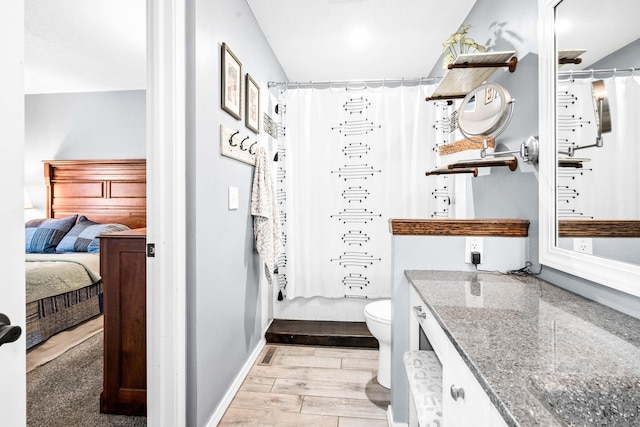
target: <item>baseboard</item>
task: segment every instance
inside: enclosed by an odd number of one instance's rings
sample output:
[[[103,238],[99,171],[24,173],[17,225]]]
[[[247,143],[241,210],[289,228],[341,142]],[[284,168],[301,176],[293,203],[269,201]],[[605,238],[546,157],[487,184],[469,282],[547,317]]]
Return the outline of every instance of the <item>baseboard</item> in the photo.
[[[266,344],[266,341],[263,337],[260,341],[232,383],[224,397],[207,423],[205,427],[216,427],[219,423],[228,407],[235,396],[246,377],[262,351]]]
[[[393,406],[389,405],[387,411],[387,418],[388,426],[391,427],[408,427],[408,423],[402,423],[394,422],[393,419],[393,412],[392,407]]]

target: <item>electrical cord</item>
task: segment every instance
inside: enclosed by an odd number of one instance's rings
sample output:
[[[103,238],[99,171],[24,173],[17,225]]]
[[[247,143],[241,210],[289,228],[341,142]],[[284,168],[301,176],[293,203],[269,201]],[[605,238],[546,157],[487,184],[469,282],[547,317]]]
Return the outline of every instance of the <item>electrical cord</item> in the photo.
[[[503,275],[511,275],[519,277],[525,277],[538,276],[542,271],[544,265],[540,264],[540,268],[538,272],[531,271],[531,268],[533,264],[529,261],[527,261],[524,267],[514,270],[509,270],[505,273],[497,270],[492,271],[486,270],[482,270],[478,269],[477,265],[474,266],[477,272],[497,273]],[[542,282],[538,280],[538,282],[540,297],[544,297]]]
[[[478,265],[474,265],[474,267],[477,272],[496,273],[503,275],[512,275],[520,277],[535,276],[541,274],[543,267],[542,263],[540,266],[540,270],[537,272],[532,271],[531,268],[534,265],[529,261],[525,262],[525,266],[519,269],[512,270],[508,270],[504,272],[497,270],[483,270],[478,268]]]
[[[532,271],[531,268],[533,264],[529,261],[525,262],[525,266],[519,269],[513,270],[509,270],[508,269],[507,274],[521,277],[532,276],[536,276],[542,273],[543,266],[542,264],[540,264],[540,270],[537,272]]]

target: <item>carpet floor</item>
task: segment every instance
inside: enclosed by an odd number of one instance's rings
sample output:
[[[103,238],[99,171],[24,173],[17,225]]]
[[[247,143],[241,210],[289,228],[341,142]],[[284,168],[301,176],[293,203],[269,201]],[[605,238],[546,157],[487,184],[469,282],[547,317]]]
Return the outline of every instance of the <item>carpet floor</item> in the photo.
[[[103,331],[104,321],[103,314],[95,318],[82,323],[76,327],[66,330],[55,335],[39,345],[27,351],[26,359],[27,373],[38,367],[47,363],[94,335]]]
[[[27,427],[66,427],[70,426],[95,427],[111,426],[128,427],[146,426],[146,417],[125,416],[101,414],[99,410],[99,397],[102,389],[103,369],[103,333],[98,333],[49,362],[35,369],[27,374]]]

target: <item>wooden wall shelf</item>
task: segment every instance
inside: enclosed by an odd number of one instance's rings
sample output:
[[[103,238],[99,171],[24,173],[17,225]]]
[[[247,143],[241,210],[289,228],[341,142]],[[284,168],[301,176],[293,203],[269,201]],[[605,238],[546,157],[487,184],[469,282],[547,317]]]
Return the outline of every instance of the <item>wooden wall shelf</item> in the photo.
[[[490,167],[508,167],[511,171],[515,171],[517,169],[518,163],[517,159],[513,156],[506,157],[490,157],[479,159],[462,160],[448,165],[448,169],[462,169],[467,168]]]
[[[428,101],[433,101],[460,98],[464,98],[466,95],[485,81],[499,68],[503,67],[507,67],[510,72],[514,72],[517,65],[517,57],[513,56],[516,51],[501,51],[497,52],[488,52],[465,54],[459,55],[453,63],[449,65],[449,69],[432,94],[425,99]]]
[[[515,171],[517,169],[518,161],[513,155],[508,157],[495,157],[476,159],[463,160],[450,164],[445,168],[441,168],[430,170],[425,173],[426,176],[449,174],[458,174],[471,173],[476,178],[478,174],[478,168],[483,167],[509,167],[510,171]]]
[[[583,168],[583,163],[586,162],[590,161],[589,159],[581,158],[559,158],[558,161],[558,167],[563,168]]]
[[[390,219],[390,230],[393,235],[467,236],[519,237],[528,237],[529,221],[521,219]]]
[[[582,58],[578,58],[587,51],[584,49],[571,49],[567,50],[558,50],[558,65],[571,64],[582,64]]]
[[[558,233],[559,237],[592,238],[603,237],[601,238],[614,237],[619,237],[636,238],[640,237],[640,221],[636,220],[558,220]]]
[[[476,178],[478,174],[478,168],[462,168],[452,169],[448,168],[440,168],[424,172],[426,176],[437,175],[456,174],[460,174],[471,173]]]

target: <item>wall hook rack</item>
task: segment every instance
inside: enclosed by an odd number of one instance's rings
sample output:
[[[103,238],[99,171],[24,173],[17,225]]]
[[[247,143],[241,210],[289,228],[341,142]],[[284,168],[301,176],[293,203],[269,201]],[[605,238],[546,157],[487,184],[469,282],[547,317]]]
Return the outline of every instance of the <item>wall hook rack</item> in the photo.
[[[259,143],[257,140],[252,140],[250,136],[242,135],[239,131],[235,131],[227,126],[220,124],[220,151],[222,155],[255,166],[256,160],[255,156],[257,147]]]
[[[239,134],[239,131],[237,131],[231,135],[228,140],[229,145],[231,145],[233,147],[237,146],[239,144],[235,143],[234,142],[234,137]]]

